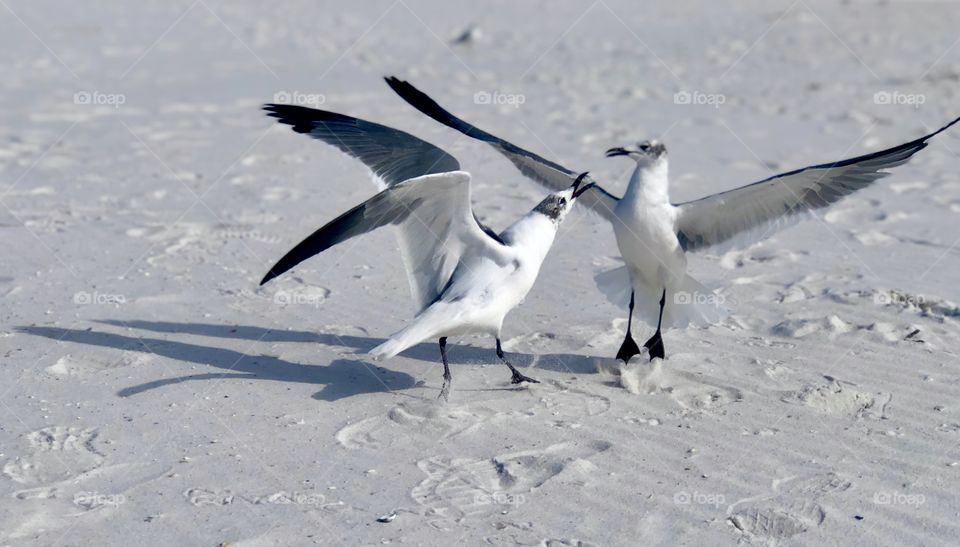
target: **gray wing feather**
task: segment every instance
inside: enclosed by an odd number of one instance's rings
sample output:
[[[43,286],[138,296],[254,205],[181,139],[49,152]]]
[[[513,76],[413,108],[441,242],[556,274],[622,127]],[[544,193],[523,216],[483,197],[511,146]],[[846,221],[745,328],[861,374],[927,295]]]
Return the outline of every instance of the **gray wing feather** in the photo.
[[[385,81],[400,97],[422,113],[435,120],[470,137],[488,143],[508,159],[525,176],[553,191],[560,191],[569,188],[577,177],[578,173],[493,135],[457,117],[442,107],[434,100],[407,82],[389,76]],[[594,211],[610,221],[614,220],[613,211],[618,199],[597,185],[587,191],[578,198],[577,203]],[[589,180],[583,183],[593,182]]]
[[[425,175],[460,170],[460,165],[456,159],[443,150],[408,133],[368,121],[332,112],[291,105],[267,104],[263,109],[281,123],[291,126],[295,132],[306,134],[333,146],[363,162],[383,183],[381,188],[392,186],[408,179]]]
[[[466,172],[455,171],[413,178],[386,189],[322,227],[292,249],[274,265],[262,280],[261,285],[291,269],[307,259],[349,239],[389,225],[397,227],[413,296],[421,309],[433,302],[442,292],[464,253],[469,252],[487,256],[499,263],[505,262],[506,248],[502,243],[490,237],[476,221],[470,203],[470,176]]]
[[[824,208],[890,174],[884,171],[908,162],[912,156],[927,146],[930,139],[958,122],[958,118],[932,133],[895,147],[841,161],[808,167],[785,173],[745,186],[692,201],[679,204],[676,227],[677,235],[684,250],[691,251],[709,249],[720,251],[746,246],[761,240],[775,231],[798,222],[818,209]]]
[[[418,202],[403,203],[393,191],[387,189],[339,216],[313,233],[288,252],[273,266],[259,284],[263,285],[308,259],[336,245],[354,237],[387,225],[399,224],[407,219],[414,208],[418,206]]]

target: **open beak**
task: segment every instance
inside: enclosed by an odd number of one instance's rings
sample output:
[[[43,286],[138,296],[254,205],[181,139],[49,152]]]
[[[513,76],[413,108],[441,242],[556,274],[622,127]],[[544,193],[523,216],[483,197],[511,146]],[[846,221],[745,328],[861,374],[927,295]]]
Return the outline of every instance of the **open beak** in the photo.
[[[588,175],[588,172],[584,172],[578,176],[573,185],[573,191],[572,196],[574,199],[578,197],[591,187],[595,186],[595,182],[591,182],[581,187],[579,186]]]
[[[607,150],[605,154],[607,157],[613,157],[627,155],[630,153],[627,150],[621,147],[617,147]]]

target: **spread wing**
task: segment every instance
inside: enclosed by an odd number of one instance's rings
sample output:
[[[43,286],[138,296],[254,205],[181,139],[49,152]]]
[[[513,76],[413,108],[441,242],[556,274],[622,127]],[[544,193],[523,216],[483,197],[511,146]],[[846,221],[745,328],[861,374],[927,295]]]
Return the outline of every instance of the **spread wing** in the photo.
[[[421,309],[433,302],[442,292],[465,251],[485,255],[501,264],[507,261],[507,247],[482,229],[475,219],[470,203],[470,175],[462,170],[416,177],[393,185],[335,219],[312,234],[296,246],[275,264],[261,281],[262,285],[296,266],[305,260],[333,246],[381,227],[391,225],[399,228],[401,248],[405,258],[414,297]]]
[[[290,125],[295,132],[302,133],[336,147],[365,164],[380,181],[378,185],[382,189],[412,178],[430,174],[458,171],[461,167],[456,159],[443,150],[408,133],[379,124],[332,112],[291,105],[266,104],[264,110],[281,123]]]
[[[824,208],[890,174],[884,170],[904,164],[915,154],[926,147],[930,139],[958,122],[960,117],[936,131],[907,143],[874,153],[836,162],[808,167],[785,173],[745,186],[692,201],[679,204],[676,225],[677,235],[684,250],[690,251],[712,249],[720,251],[747,246],[764,238],[777,230],[795,223],[818,209]]]
[[[364,120],[332,112],[289,105],[268,104],[263,107],[270,115],[293,129],[334,146],[365,164],[377,179],[381,192],[318,230],[285,255],[268,273],[260,284],[265,283],[307,259],[343,241],[386,225],[397,226],[400,246],[414,299],[421,308],[430,304],[442,291],[464,252],[468,250],[492,256],[499,261],[507,250],[501,239],[477,220],[470,202],[470,175],[462,171],[457,160],[445,151],[406,132]]]
[[[522,174],[554,192],[569,188],[579,174],[573,171],[482,130],[455,116],[443,108],[431,98],[407,82],[389,76],[385,81],[395,92],[417,110],[437,121],[466,135],[489,144],[502,154],[518,168]],[[577,203],[587,207],[608,220],[613,221],[613,210],[618,199],[598,186],[593,186],[578,198]]]

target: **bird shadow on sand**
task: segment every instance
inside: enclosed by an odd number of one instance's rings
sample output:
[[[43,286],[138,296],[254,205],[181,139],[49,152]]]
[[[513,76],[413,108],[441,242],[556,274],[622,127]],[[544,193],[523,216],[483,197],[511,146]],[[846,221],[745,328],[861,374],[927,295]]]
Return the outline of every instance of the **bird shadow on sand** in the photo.
[[[60,341],[146,353],[188,363],[194,363],[223,369],[227,372],[194,374],[170,378],[165,378],[121,389],[117,394],[122,397],[129,397],[149,390],[192,381],[237,379],[324,384],[323,389],[312,396],[316,400],[333,401],[359,394],[403,390],[416,386],[416,380],[409,374],[390,370],[376,365],[343,359],[338,359],[325,366],[296,363],[265,355],[247,354],[228,349],[181,342],[167,339],[158,339],[89,330],[37,326],[17,327],[19,332]]]
[[[418,386],[418,380],[406,373],[391,370],[363,360],[337,359],[328,365],[295,363],[267,355],[248,354],[225,348],[176,341],[169,338],[149,338],[137,335],[125,335],[87,329],[67,329],[56,327],[27,326],[16,328],[20,332],[55,340],[157,355],[179,361],[212,366],[227,372],[197,374],[161,379],[125,388],[118,392],[119,397],[127,397],[153,389],[191,381],[230,379],[251,379],[321,384],[325,387],[312,397],[318,400],[333,401],[359,394],[403,390]],[[355,349],[359,355],[382,343],[383,339],[371,337],[270,329],[264,327],[134,320],[130,321],[105,320],[98,323],[111,326],[174,335],[189,335],[270,343],[311,343]],[[593,357],[570,354],[533,355],[508,352],[507,357],[516,366],[581,374],[597,372]],[[493,349],[453,344],[448,346],[450,365],[475,365],[479,363],[498,363]],[[406,350],[402,356],[437,364],[439,369],[439,352],[437,344],[423,343]]]
[[[134,320],[129,321],[103,320],[98,322],[106,325],[172,334],[187,334],[210,337],[246,340],[253,342],[284,343],[315,343],[328,346],[354,349],[359,357],[386,340],[381,338],[351,335],[344,335],[296,330],[281,330],[250,326]],[[511,363],[520,368],[542,369],[579,374],[596,373],[595,357],[565,353],[533,355],[524,353],[506,352]],[[489,347],[479,347],[451,342],[448,346],[448,362],[452,365],[501,364],[496,356],[492,337]],[[402,352],[401,356],[440,365],[439,349],[437,343],[421,343]]]

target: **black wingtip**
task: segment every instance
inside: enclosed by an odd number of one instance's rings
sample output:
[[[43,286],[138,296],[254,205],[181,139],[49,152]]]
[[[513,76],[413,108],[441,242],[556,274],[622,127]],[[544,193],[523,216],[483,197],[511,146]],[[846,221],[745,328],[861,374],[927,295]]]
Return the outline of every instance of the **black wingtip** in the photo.
[[[451,125],[451,119],[457,119],[427,95],[408,82],[392,76],[387,76],[385,80],[389,87],[403,99],[426,115],[433,118],[438,121],[447,125]]]
[[[270,270],[263,278],[259,283],[261,287],[276,277],[277,277],[277,274],[272,270]]]
[[[268,116],[276,117],[282,114],[286,109],[301,108],[291,105],[280,104],[272,103],[267,103],[262,105],[262,110],[268,112]]]
[[[411,84],[394,76],[387,76],[384,79],[388,86],[398,95],[413,106],[421,111],[425,108],[431,112],[435,109],[428,103],[435,102]],[[428,112],[423,112],[432,117],[436,116]]]
[[[417,95],[417,94],[426,96],[410,83],[395,76],[386,76],[384,79],[389,87],[402,96],[405,94]]]
[[[930,139],[937,136],[959,122],[960,122],[960,117],[957,117],[938,129],[930,133],[905,144],[904,146],[914,145],[916,148],[914,152],[921,150],[927,146]]]
[[[469,136],[495,145],[512,146],[505,142],[461,119],[451,113],[438,104],[435,100],[408,82],[399,79],[393,76],[389,76],[384,78],[389,87],[398,95],[410,105],[422,113],[438,122]]]
[[[924,137],[924,141],[925,140],[929,139],[943,132],[959,122],[960,122],[960,117],[957,117],[936,131]]]
[[[812,166],[816,168],[829,168],[846,166],[881,157],[888,157],[895,154],[902,154],[905,162],[914,155],[929,146],[930,140],[959,122],[960,118],[959,116],[935,131],[900,145],[875,152],[840,161],[827,164]],[[793,171],[778,176],[793,174]]]
[[[314,129],[316,121],[334,117],[332,113],[316,109],[296,105],[267,103],[262,106],[262,110],[266,112],[268,116],[274,118],[280,123],[288,125],[296,132],[301,133],[309,133]]]
[[[286,263],[289,253],[271,267],[261,280],[259,284],[261,287],[272,280],[278,277],[293,267],[293,266]]]

